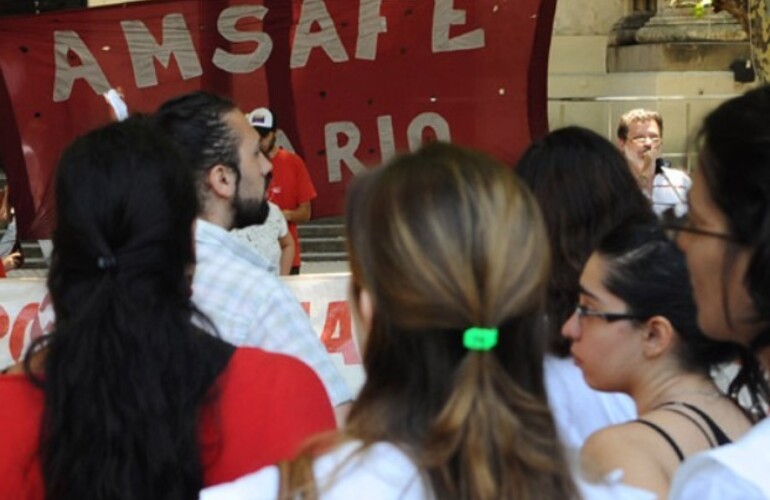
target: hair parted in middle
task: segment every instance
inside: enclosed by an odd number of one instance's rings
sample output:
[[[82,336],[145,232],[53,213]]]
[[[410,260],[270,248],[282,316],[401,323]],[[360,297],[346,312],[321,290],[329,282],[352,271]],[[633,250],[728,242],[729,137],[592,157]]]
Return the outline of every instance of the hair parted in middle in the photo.
[[[346,434],[368,445],[381,440],[395,443],[405,449],[424,473],[436,498],[477,499],[518,498],[573,498],[575,490],[546,401],[542,369],[545,340],[539,327],[546,296],[549,265],[547,236],[536,200],[508,167],[480,153],[441,143],[432,143],[414,153],[400,156],[384,167],[357,178],[349,187],[346,221],[352,276],[352,296],[355,304],[362,289],[371,295],[375,307],[363,354],[367,380],[349,415]],[[463,346],[463,331],[471,327],[499,328],[498,345],[489,351],[470,351]]]
[[[57,224],[53,234],[54,249],[47,283],[56,317],[54,333],[36,339],[25,357],[25,368],[31,380],[43,388],[45,405],[41,422],[39,456],[48,499],[185,499],[197,497],[204,482],[198,423],[202,409],[217,396],[212,385],[229,361],[234,348],[197,328],[191,319],[211,327],[210,321],[191,303],[189,271],[195,260],[191,228],[198,209],[192,176],[178,148],[148,118],[133,116],[92,131],[75,140],[62,154],[56,173]],[[39,348],[46,348],[42,375],[32,370],[31,360]]]

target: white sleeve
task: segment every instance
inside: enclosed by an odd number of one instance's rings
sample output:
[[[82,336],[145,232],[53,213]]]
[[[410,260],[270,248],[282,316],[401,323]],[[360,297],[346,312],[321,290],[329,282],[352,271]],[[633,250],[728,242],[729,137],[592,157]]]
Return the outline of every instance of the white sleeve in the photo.
[[[279,476],[277,467],[271,466],[262,469],[256,472],[248,474],[234,481],[213,486],[206,488],[200,492],[199,500],[236,500],[275,499],[278,497],[279,483]]]
[[[286,219],[282,212],[279,211],[279,221],[280,226],[279,233],[279,237],[281,238],[285,237],[289,233],[288,228],[287,220]]]
[[[704,455],[694,457],[687,460],[675,475],[669,495],[669,500],[766,500],[765,496],[754,484],[750,483],[720,462]]]

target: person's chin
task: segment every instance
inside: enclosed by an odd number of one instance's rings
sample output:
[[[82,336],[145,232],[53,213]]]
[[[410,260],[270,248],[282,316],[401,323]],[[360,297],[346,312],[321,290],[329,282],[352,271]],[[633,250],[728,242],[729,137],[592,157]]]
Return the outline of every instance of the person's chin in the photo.
[[[236,207],[233,229],[240,229],[251,226],[264,224],[269,214],[269,206],[266,200],[262,200],[261,202],[255,203],[251,202],[239,203]]]

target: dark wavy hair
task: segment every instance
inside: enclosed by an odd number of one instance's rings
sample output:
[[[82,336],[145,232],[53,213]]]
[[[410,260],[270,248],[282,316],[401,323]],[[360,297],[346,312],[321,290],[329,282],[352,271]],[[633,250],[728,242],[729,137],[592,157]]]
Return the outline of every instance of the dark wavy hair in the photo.
[[[517,164],[516,171],[533,192],[541,207],[551,246],[551,275],[548,289],[547,322],[550,350],[561,357],[569,355],[569,341],[560,334],[562,326],[573,312],[578,299],[580,271],[602,237],[624,220],[632,216],[644,220],[655,221],[650,203],[644,196],[630,171],[626,161],[614,145],[596,133],[584,128],[573,126],[555,130],[529,147]]]
[[[203,482],[198,447],[198,411],[210,395],[209,388],[227,363],[233,348],[195,328],[191,321],[196,311],[191,303],[189,273],[194,260],[191,233],[197,205],[192,177],[176,147],[143,117],[134,117],[96,130],[74,141],[62,155],[56,175],[57,224],[53,236],[54,247],[48,285],[56,317],[54,333],[37,340],[25,359],[27,373],[44,391],[44,408],[39,449],[47,499],[196,499]],[[42,377],[31,370],[32,352],[43,349],[45,354]]]

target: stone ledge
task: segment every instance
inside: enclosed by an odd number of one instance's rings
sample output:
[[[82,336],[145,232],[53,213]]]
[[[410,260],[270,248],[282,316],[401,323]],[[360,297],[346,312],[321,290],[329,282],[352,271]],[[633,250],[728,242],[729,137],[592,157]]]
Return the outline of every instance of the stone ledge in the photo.
[[[728,71],[732,63],[737,60],[746,60],[750,58],[750,48],[748,43],[744,42],[668,42],[607,47],[607,68],[609,73],[628,72],[661,71],[686,71],[696,68],[700,71]]]

